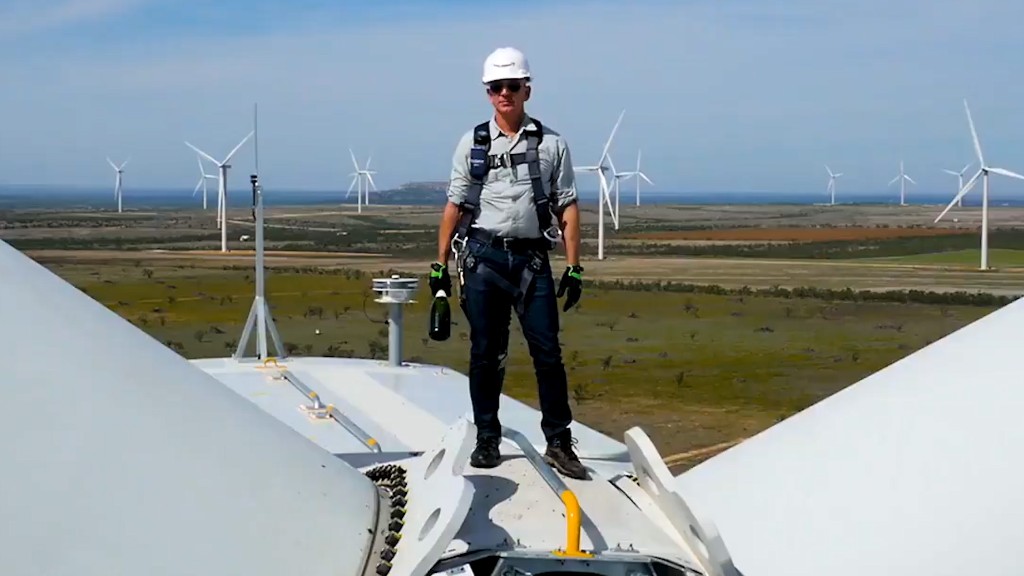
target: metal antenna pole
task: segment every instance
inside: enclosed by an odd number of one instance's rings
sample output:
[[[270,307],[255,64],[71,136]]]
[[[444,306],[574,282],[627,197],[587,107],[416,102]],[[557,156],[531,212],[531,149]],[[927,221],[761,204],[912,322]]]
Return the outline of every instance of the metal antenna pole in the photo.
[[[264,219],[262,186],[259,182],[257,174],[252,174],[250,179],[253,189],[256,252],[255,257],[256,264],[255,279],[256,288],[255,297],[238,346],[233,356],[237,360],[243,357],[254,326],[256,327],[256,356],[259,360],[268,358],[268,345],[267,336],[268,330],[273,341],[276,352],[276,357],[283,358],[287,356],[265,297],[264,236]],[[254,114],[254,134],[256,128]],[[258,133],[254,135],[258,143]]]

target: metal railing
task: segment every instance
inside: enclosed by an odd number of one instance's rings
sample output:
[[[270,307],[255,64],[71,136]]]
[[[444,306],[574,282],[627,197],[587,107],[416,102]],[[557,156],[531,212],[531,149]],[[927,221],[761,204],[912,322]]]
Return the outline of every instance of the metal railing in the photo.
[[[318,393],[313,390],[299,378],[284,367],[279,365],[275,358],[269,358],[262,363],[264,368],[271,364],[278,370],[279,374],[305,396],[313,402],[312,406],[306,407],[310,411],[334,419],[339,425],[373,452],[378,453],[382,452],[379,442],[357,424],[337,409],[331,404],[323,404]]]
[[[549,486],[559,497],[565,506],[567,537],[565,550],[557,550],[552,553],[559,556],[579,558],[590,558],[594,555],[580,550],[580,539],[582,515],[578,500],[575,495],[558,475],[547,463],[542,456],[524,435],[516,430],[502,426],[502,436],[516,444],[522,451],[526,458]]]

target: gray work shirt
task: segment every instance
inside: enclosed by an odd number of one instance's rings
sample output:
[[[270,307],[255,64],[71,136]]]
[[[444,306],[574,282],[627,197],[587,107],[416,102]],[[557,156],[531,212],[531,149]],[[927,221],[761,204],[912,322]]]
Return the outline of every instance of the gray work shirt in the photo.
[[[514,166],[490,168],[481,191],[479,214],[473,224],[473,228],[481,228],[499,236],[525,238],[536,238],[541,236],[534,203],[532,186],[527,163]],[[544,125],[543,137],[538,149],[544,190],[550,199],[554,190],[553,211],[557,214],[577,200],[574,172],[568,147],[563,137]],[[471,184],[469,158],[473,142],[473,130],[469,129],[460,140],[453,155],[453,163],[447,195],[449,202],[460,204],[465,198]],[[489,155],[525,153],[528,145],[523,131],[536,126],[527,114],[518,133],[511,140],[499,129],[493,117],[489,121],[491,140]]]

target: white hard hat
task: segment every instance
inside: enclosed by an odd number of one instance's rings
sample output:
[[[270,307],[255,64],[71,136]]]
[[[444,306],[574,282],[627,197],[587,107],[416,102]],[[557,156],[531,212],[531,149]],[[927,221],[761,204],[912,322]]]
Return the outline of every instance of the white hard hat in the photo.
[[[503,47],[495,50],[484,61],[482,82],[486,84],[492,81],[506,79],[526,79],[530,78],[529,64],[525,56],[520,50],[510,47]]]

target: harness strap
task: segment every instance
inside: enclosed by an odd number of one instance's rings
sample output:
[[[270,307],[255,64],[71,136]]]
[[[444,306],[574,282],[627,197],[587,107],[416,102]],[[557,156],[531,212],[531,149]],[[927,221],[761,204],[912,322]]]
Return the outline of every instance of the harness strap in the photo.
[[[511,295],[513,299],[516,312],[519,316],[524,312],[526,299],[533,282],[535,275],[540,269],[543,264],[543,260],[538,252],[532,251],[531,260],[522,272],[518,287],[498,273],[485,262],[472,255],[464,255],[464,266]],[[460,290],[460,304],[466,313],[464,293]]]
[[[489,120],[474,127],[473,136],[474,142],[470,151],[470,186],[465,198],[460,205],[461,213],[454,232],[453,237],[463,243],[468,237],[468,232],[473,222],[479,214],[481,196],[486,176],[490,169],[499,167],[508,168],[523,164],[527,165],[531,182],[534,203],[540,231],[552,244],[557,241],[558,229],[552,230],[551,200],[544,189],[540,164],[539,146],[543,138],[543,126],[539,120],[533,119],[534,127],[524,132],[527,140],[527,149],[524,153],[493,155],[489,153],[491,140]]]

